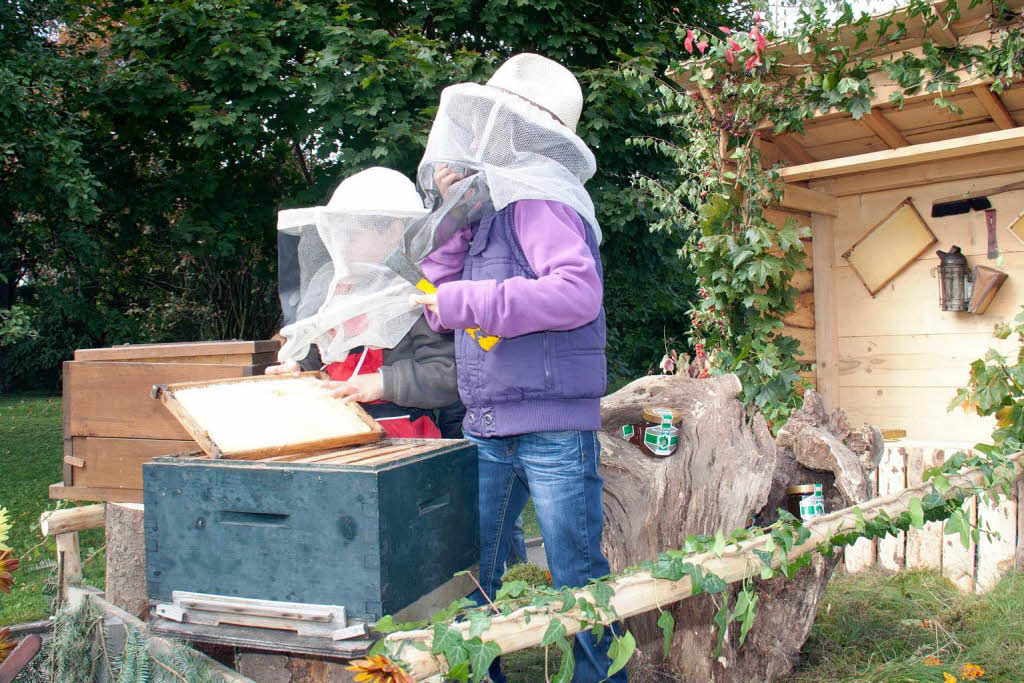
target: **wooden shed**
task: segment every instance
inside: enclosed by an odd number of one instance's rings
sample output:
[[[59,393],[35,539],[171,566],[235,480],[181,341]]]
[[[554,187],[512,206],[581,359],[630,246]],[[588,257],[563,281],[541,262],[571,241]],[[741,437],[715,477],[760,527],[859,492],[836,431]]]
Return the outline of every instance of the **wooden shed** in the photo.
[[[989,196],[994,213],[983,210],[932,218],[934,201],[1024,181],[1024,83],[1016,83],[998,95],[990,90],[991,83],[962,74],[958,89],[940,94],[963,111],[957,114],[935,105],[936,92],[906,97],[903,108],[895,108],[888,97],[898,87],[881,72],[872,75],[875,89],[871,113],[856,121],[847,113],[825,112],[805,122],[804,133],[763,138],[762,153],[767,163],[784,162],[785,200],[770,216],[779,223],[792,216],[811,227],[807,273],[799,273],[794,283],[801,291],[796,311],[786,318],[786,332],[800,341],[804,360],[814,363],[813,380],[829,408],[842,407],[854,423],[866,422],[906,436],[891,443],[876,482],[881,494],[920,482],[922,470],[940,463],[945,455],[991,438],[993,419],[946,409],[958,387],[966,385],[970,362],[983,356],[988,348],[1016,349],[1016,338],[1000,342],[991,335],[995,323],[1012,319],[1024,302],[1024,243],[1007,229],[1024,210],[1024,189]],[[929,535],[874,543],[865,542],[847,556],[851,569],[874,563],[895,569],[904,566],[940,566],[963,588],[987,587],[1012,563],[1018,528],[1016,504],[1011,502],[981,512],[1004,534],[1002,541],[982,541],[988,547],[961,552],[932,528]],[[904,268],[872,294],[848,257],[849,250],[906,199],[912,204],[937,241],[907,257]],[[946,251],[960,245],[970,268],[986,265],[1009,276],[983,314],[940,310],[937,250]],[[939,44],[987,45],[991,39],[987,3],[972,8],[963,0],[960,19],[942,28],[932,26],[930,39]],[[892,54],[921,53],[925,29],[910,18],[907,37],[893,47]],[[1010,2],[1018,12],[1024,3]]]

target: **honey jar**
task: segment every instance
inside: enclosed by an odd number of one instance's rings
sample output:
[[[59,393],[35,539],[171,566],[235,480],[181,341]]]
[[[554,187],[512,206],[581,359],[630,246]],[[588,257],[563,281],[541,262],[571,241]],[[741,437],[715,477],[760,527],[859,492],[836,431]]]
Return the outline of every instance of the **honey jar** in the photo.
[[[799,520],[806,521],[825,514],[823,490],[821,484],[803,484],[788,487],[786,491],[786,509]]]
[[[661,406],[646,406],[642,412],[642,422],[622,427],[623,438],[640,447],[649,455],[657,457],[667,457],[672,455],[678,450],[679,430],[682,415],[670,408]]]

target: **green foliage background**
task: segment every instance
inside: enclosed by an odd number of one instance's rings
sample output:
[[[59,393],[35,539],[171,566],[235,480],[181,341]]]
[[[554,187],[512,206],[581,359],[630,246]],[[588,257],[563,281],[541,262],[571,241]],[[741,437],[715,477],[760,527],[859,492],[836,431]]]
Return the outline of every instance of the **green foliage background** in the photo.
[[[693,279],[675,257],[683,238],[670,232],[649,233],[654,211],[631,182],[638,172],[658,174],[668,162],[624,141],[638,135],[673,136],[644,111],[654,86],[616,68],[620,62],[640,57],[662,70],[675,46],[662,19],[676,15],[698,25],[715,26],[725,21],[720,3],[698,0],[672,4],[650,0],[586,4],[497,0],[390,3],[209,0],[91,3],[80,0],[14,0],[0,6],[0,260],[0,387],[57,387],[59,365],[75,348],[136,342],[267,337],[278,329],[275,220],[279,209],[323,202],[342,177],[372,165],[387,165],[411,174],[419,160],[440,91],[453,81],[484,81],[503,59],[517,51],[537,51],[564,62],[580,76],[588,97],[579,131],[598,156],[599,173],[589,184],[605,234],[606,294],[610,327],[610,373],[613,378],[645,372],[661,353],[663,337],[684,338]]]

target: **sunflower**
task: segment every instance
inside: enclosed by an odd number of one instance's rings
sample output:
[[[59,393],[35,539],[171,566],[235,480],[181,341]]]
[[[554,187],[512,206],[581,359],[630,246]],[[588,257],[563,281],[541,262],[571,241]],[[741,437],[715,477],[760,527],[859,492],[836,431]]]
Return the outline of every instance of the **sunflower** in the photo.
[[[363,660],[354,661],[346,669],[357,673],[354,679],[357,683],[414,683],[414,679],[397,664],[384,655],[378,653]]]
[[[8,549],[0,552],[0,592],[6,593],[10,593],[13,582],[11,573],[19,568],[19,560],[11,556],[12,550]]]
[[[11,549],[5,544],[8,539],[12,525],[8,518],[8,513],[6,508],[0,507],[0,551],[5,551]]]
[[[10,636],[10,632],[9,628],[0,628],[0,662],[4,661],[15,647],[16,644]]]

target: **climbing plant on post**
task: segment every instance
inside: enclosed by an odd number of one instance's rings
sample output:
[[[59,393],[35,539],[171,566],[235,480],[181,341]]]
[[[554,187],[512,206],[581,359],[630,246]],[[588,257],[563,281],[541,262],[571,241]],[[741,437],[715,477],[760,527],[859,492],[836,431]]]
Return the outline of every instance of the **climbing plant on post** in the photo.
[[[847,2],[838,9],[820,2],[803,4],[786,38],[774,35],[767,21],[757,12],[749,29],[720,26],[716,32],[685,25],[677,26],[680,59],[672,64],[651,111],[662,123],[682,129],[685,145],[650,137],[634,139],[632,144],[656,150],[672,161],[672,173],[638,179],[663,217],[653,229],[691,235],[679,255],[698,278],[700,296],[689,311],[692,322],[690,341],[695,350],[706,349],[716,374],[734,372],[742,379],[746,404],[777,426],[802,402],[798,341],[782,333],[782,320],[794,307],[793,273],[803,268],[805,230],[790,221],[778,227],[765,213],[782,198],[779,165],[766,167],[761,156],[761,136],[801,132],[805,119],[833,110],[860,118],[870,112],[875,86],[870,75],[880,73],[897,86],[889,100],[898,107],[906,96],[935,92],[934,105],[955,110],[956,106],[942,95],[956,88],[963,78],[980,79],[998,93],[1020,72],[1023,47],[1020,16],[1008,10],[1004,2],[990,2],[992,10],[977,29],[990,28],[992,44],[937,44],[930,37],[961,16],[957,0],[938,3],[915,0],[882,20],[855,14]],[[912,32],[925,36],[919,52],[888,53]],[[624,67],[637,77],[661,77],[635,64]]]

